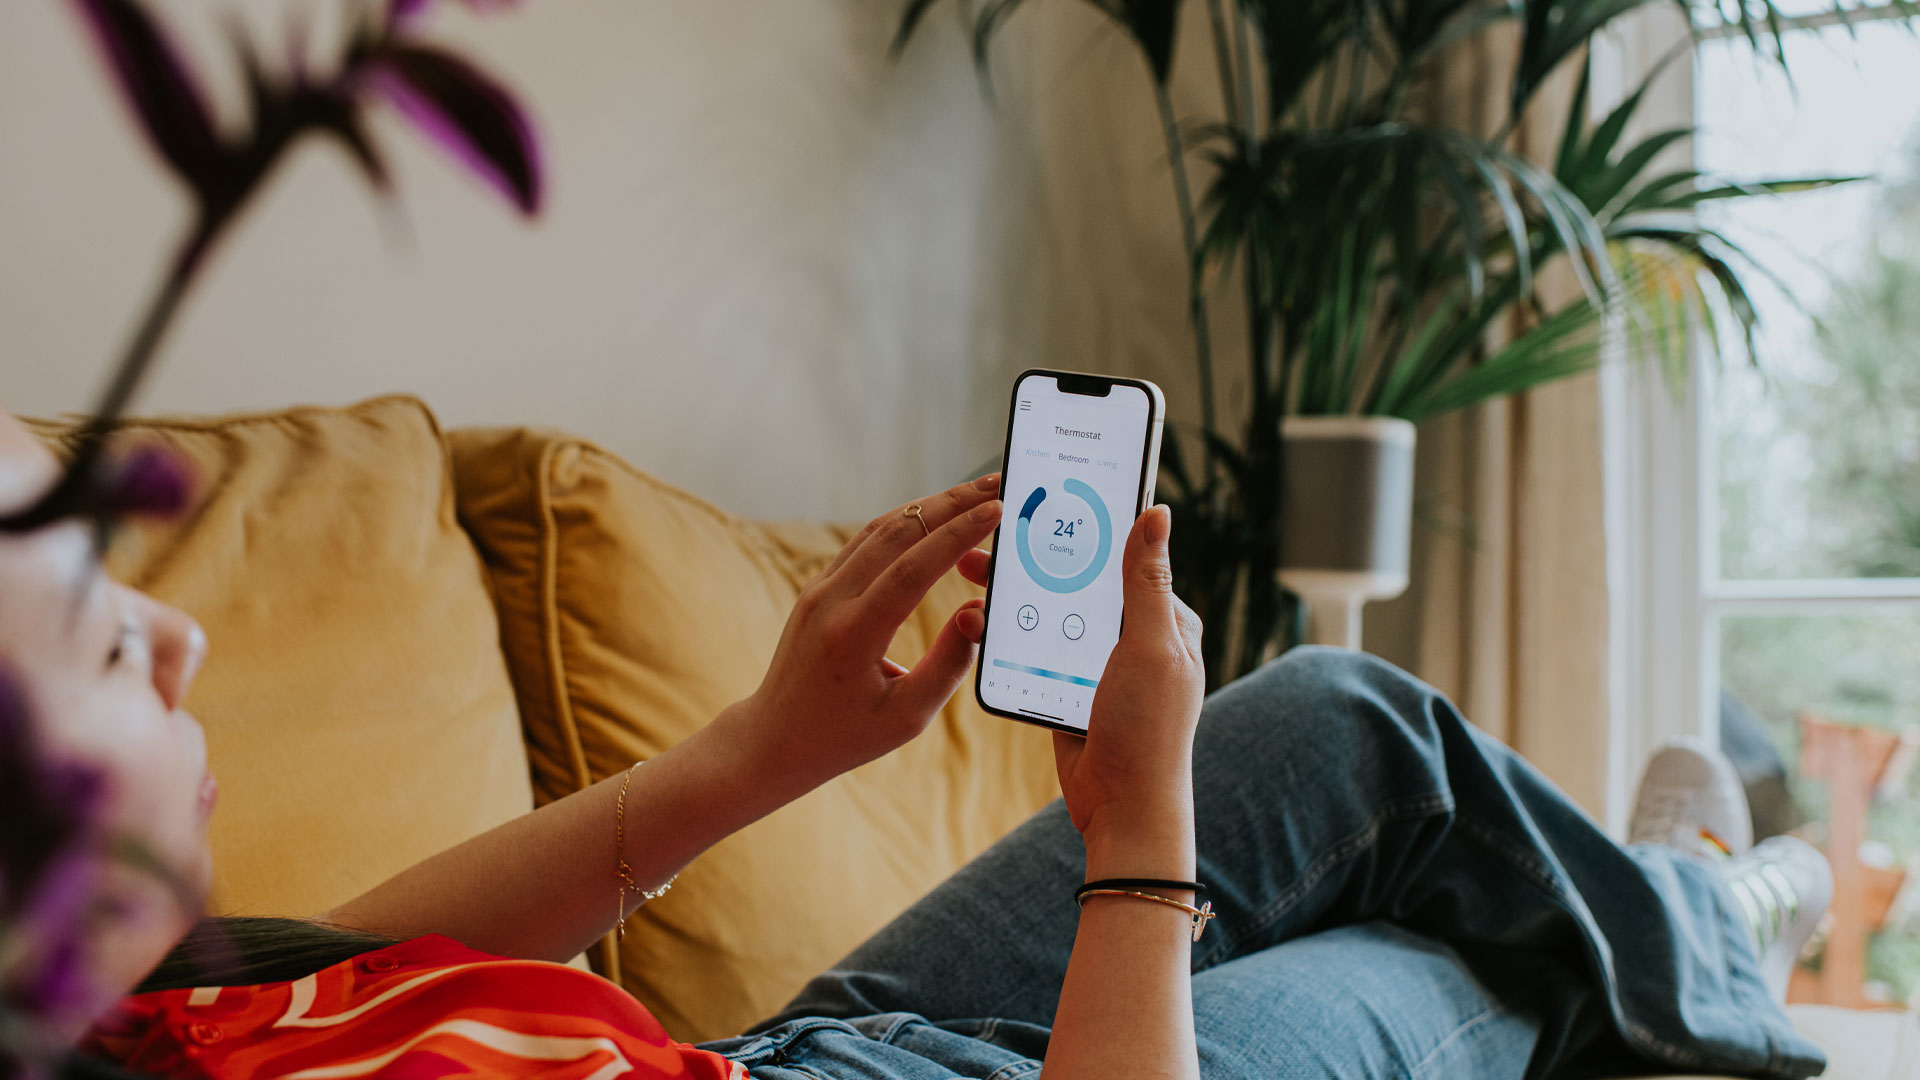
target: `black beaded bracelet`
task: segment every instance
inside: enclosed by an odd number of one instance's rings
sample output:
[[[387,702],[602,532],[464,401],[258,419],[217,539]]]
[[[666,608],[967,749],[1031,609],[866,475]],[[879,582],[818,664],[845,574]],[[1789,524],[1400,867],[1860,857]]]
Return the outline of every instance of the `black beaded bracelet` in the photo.
[[[1076,890],[1074,897],[1076,903],[1081,903],[1088,892],[1101,889],[1158,888],[1194,891],[1197,900],[1208,892],[1206,886],[1196,881],[1188,881],[1142,878],[1117,878],[1113,879],[1102,879],[1086,883]]]

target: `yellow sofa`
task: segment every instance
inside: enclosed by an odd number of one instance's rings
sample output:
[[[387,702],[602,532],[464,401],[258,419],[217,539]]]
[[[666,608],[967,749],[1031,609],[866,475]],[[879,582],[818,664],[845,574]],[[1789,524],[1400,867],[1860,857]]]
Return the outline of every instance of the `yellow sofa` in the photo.
[[[213,826],[216,914],[301,914],[323,911],[441,848],[666,749],[758,684],[798,587],[845,541],[850,527],[743,521],[643,474],[588,442],[528,428],[443,432],[420,401],[392,396],[341,409],[302,408],[249,416],[129,422],[126,437],[167,443],[195,465],[204,495],[180,521],[129,528],[109,550],[115,575],[195,614],[211,636],[211,658],[188,704],[205,725],[224,796]],[[636,994],[681,1040],[726,1036],[775,1011],[801,985],[1057,793],[1047,733],[982,714],[961,694],[913,744],[842,777],[719,845],[686,870],[672,893],[644,908],[622,942],[602,941],[590,961]],[[1862,1080],[1915,1076],[1893,1045],[1920,1048],[1911,1020],[1800,1012],[1812,1035],[1845,1030],[1843,1051],[1876,1055],[1837,1077]],[[953,575],[938,585],[898,636],[890,656],[910,666],[972,587]],[[68,424],[33,424],[57,448],[71,436]]]
[[[851,533],[846,528],[745,522],[640,473],[593,445],[561,435],[524,430],[442,432],[421,402],[394,396],[343,409],[302,409],[221,419],[136,421],[127,436],[167,443],[191,460],[206,491],[193,512],[176,522],[130,529],[109,550],[115,575],[193,613],[206,627],[213,649],[187,706],[204,722],[223,792],[212,830],[217,871],[211,909],[220,914],[309,914],[327,909],[441,848],[666,749],[758,685],[797,590]],[[715,847],[683,873],[673,892],[644,908],[617,949],[609,938],[591,961],[640,997],[679,1039],[727,1036],[777,1010],[798,987],[1056,794],[1047,733],[984,715],[959,696],[912,745],[842,777]],[[956,576],[941,582],[899,635],[889,655],[911,666],[953,609],[976,591]],[[57,446],[69,428],[35,424]]]

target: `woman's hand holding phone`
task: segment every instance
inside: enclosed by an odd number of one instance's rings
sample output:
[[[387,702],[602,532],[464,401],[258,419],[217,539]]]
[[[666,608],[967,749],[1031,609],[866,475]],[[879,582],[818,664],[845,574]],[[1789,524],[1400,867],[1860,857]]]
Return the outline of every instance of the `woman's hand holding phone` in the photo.
[[[925,656],[911,671],[885,657],[892,638],[941,576],[958,566],[968,579],[984,584],[986,555],[975,547],[991,534],[1001,518],[998,475],[972,481],[918,501],[918,517],[898,507],[872,520],[802,589],[760,688],[716,721],[734,726],[754,775],[795,795],[893,750],[919,734],[967,677],[984,627],[981,599],[965,602],[949,618]]]
[[[1140,876],[1191,878],[1194,869],[1193,836],[1192,748],[1205,688],[1200,619],[1173,592],[1168,550],[1172,516],[1166,506],[1154,506],[1137,518],[1123,552],[1124,622],[1093,699],[1087,737],[1055,732],[1054,747],[1059,780],[1071,819],[1087,841],[1089,877]]]

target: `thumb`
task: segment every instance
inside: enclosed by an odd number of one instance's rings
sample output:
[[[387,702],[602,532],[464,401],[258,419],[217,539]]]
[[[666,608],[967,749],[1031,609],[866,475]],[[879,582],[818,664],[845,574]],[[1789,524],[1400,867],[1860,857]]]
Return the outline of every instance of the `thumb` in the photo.
[[[1128,622],[1143,621],[1153,624],[1171,624],[1176,603],[1172,589],[1173,579],[1168,548],[1171,526],[1171,511],[1165,504],[1159,504],[1149,508],[1137,519],[1129,536],[1123,556],[1124,615]]]
[[[927,652],[914,667],[895,684],[894,693],[908,708],[931,713],[938,710],[957,690],[968,673],[974,660],[977,639],[982,628],[982,600],[975,598],[964,603],[946,623]]]

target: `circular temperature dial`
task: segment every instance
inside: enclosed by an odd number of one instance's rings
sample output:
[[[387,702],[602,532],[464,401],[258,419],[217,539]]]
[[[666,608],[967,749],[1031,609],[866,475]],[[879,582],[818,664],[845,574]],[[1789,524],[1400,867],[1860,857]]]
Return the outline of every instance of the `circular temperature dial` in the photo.
[[[1049,591],[1062,594],[1077,592],[1092,583],[1103,569],[1111,553],[1111,522],[1107,507],[1092,487],[1081,480],[1069,478],[1062,483],[1060,494],[1050,496],[1045,486],[1036,487],[1024,502],[1016,523],[1015,545],[1024,569],[1034,582]]]

